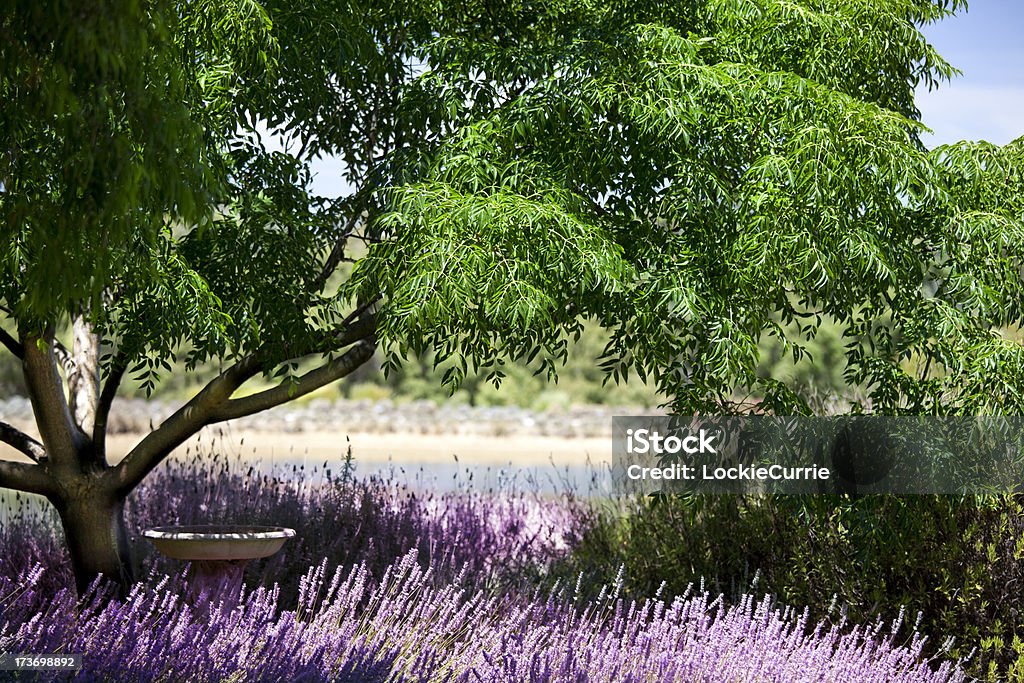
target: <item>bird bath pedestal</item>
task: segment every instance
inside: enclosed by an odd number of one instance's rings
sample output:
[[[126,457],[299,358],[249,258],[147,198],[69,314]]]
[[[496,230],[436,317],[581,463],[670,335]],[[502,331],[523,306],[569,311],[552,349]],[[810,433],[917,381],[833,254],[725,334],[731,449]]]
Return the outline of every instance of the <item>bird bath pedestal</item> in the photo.
[[[145,530],[142,535],[149,539],[159,552],[169,557],[190,562],[193,568],[192,597],[200,600],[204,594],[209,601],[217,597],[229,598],[237,595],[241,586],[244,568],[249,560],[268,557],[279,551],[287,539],[295,535],[295,530],[283,527],[230,525],[197,525],[160,527]]]

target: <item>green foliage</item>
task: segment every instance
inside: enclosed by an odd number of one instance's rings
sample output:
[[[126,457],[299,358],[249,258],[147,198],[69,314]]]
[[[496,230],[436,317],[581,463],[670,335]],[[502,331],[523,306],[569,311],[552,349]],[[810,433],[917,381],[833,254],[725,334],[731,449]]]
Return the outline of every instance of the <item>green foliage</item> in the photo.
[[[964,658],[976,650],[970,666],[975,674],[990,680],[1024,681],[1023,632],[1019,615],[1024,609],[1024,600],[1016,587],[1024,577],[1024,507],[1020,498],[966,499],[939,496],[838,498],[833,496],[779,497],[698,496],[641,501],[625,516],[607,511],[564,572],[608,573],[621,564],[627,589],[644,596],[660,589],[669,594],[682,593],[690,583],[704,583],[707,588],[737,597],[754,585],[757,591],[773,595],[785,604],[810,606],[812,619],[837,617],[844,610],[855,623],[895,619],[904,607],[909,621],[921,614],[920,629],[931,637],[933,652],[942,646],[946,636],[956,637],[953,654]]]
[[[1024,368],[1024,349],[1011,331],[1018,326],[1022,289],[1014,279],[1021,271],[1015,263],[1024,248],[1021,217],[1024,213],[1022,163],[1024,159],[1024,138],[1001,148],[985,143],[965,143],[937,148],[932,154],[946,191],[928,199],[922,211],[929,222],[925,239],[930,244],[931,258],[924,263],[918,288],[893,291],[886,301],[865,307],[854,319],[849,332],[851,339],[851,381],[874,386],[873,397],[877,403],[897,412],[940,414],[953,408],[965,412],[1018,414],[1021,410],[1018,372]]]
[[[1,298],[23,319],[51,319],[84,302],[95,301],[110,282],[120,282],[138,268],[148,273],[146,250],[156,247],[161,227],[170,222],[205,224],[218,184],[219,131],[213,129],[203,101],[218,95],[207,81],[217,55],[205,41],[195,43],[204,22],[227,8],[196,4],[187,18],[179,15],[179,3],[108,0],[81,5],[58,0],[43,2],[30,1],[9,4],[0,15],[0,102],[0,128],[5,145],[0,160]],[[232,7],[236,12],[218,20],[227,25],[215,50],[243,44],[252,49],[268,41],[265,24],[260,31],[233,21],[244,8]],[[231,78],[236,82],[267,55],[261,53],[231,67]]]
[[[765,334],[760,341],[758,376],[792,385],[813,405],[814,399],[849,400],[857,398],[853,388],[849,386],[843,375],[846,363],[843,330],[830,321],[822,320],[813,339],[801,345],[800,353],[794,353],[791,347],[788,352],[775,336]],[[824,408],[815,410],[816,414],[821,413]]]
[[[472,118],[440,140],[432,154],[409,163],[402,183],[382,194],[386,209],[378,224],[383,240],[355,267],[353,292],[384,297],[383,343],[393,352],[388,364],[428,348],[461,363],[446,379],[457,384],[469,365],[503,374],[502,359],[542,355],[542,368],[559,359],[580,314],[594,316],[612,332],[603,365],[613,379],[628,371],[650,378],[680,412],[729,409],[732,397],[752,394],[766,397],[763,407],[781,412],[807,412],[810,408],[794,383],[758,374],[759,343],[767,333],[798,360],[827,317],[848,335],[841,364],[848,382],[871,390],[871,409],[887,412],[922,410],[916,395],[933,374],[946,378],[941,400],[945,410],[978,410],[984,396],[964,381],[953,359],[977,351],[967,340],[941,352],[919,349],[913,367],[928,377],[913,378],[902,363],[915,353],[879,342],[880,337],[902,344],[925,311],[938,304],[962,311],[972,290],[996,279],[1003,294],[1019,290],[1019,254],[1011,248],[999,253],[1001,268],[962,250],[956,266],[964,287],[929,290],[930,274],[950,261],[951,215],[972,202],[957,183],[968,162],[943,150],[929,155],[920,144],[912,90],[952,75],[914,25],[942,18],[955,3],[877,2],[853,3],[711,2],[581,8],[582,20],[557,52],[499,40],[445,36],[427,48],[422,83]],[[987,336],[1015,309],[1008,296],[992,303],[999,315],[971,317],[970,330]],[[997,380],[1015,387],[1021,377],[1012,369]],[[999,408],[1013,411],[1014,397],[1003,391]],[[1007,210],[1002,219],[1020,225],[1020,213]]]
[[[85,312],[110,352],[104,358],[153,390],[167,373],[256,353],[269,377],[293,375],[297,355],[331,355],[354,307],[370,309],[387,370],[419,356],[437,361],[452,388],[475,376],[499,382],[517,361],[553,379],[587,318],[609,330],[600,368],[615,382],[629,375],[651,382],[678,412],[738,410],[737,397],[762,397],[762,409],[792,413],[811,411],[802,377],[771,377],[761,359],[766,338],[797,362],[822,329],[842,329],[845,349],[834,364],[877,412],[1019,411],[1024,360],[1019,343],[999,337],[1021,319],[1021,143],[1001,149],[970,143],[927,152],[913,94],[953,75],[919,30],[962,7],[957,0],[738,0],[419,3],[226,0],[178,3],[107,0],[82,10],[61,2],[15,3],[0,18],[0,91],[5,152],[0,158],[0,310],[22,330]],[[335,201],[309,196],[309,163],[323,154],[337,155],[351,193]],[[284,152],[267,148],[268,134],[286,142]]]
[[[536,410],[565,409],[575,405],[595,405],[653,407],[662,402],[654,387],[644,384],[635,375],[619,385],[606,383],[597,360],[607,340],[607,335],[594,325],[586,325],[579,341],[569,344],[567,364],[559,369],[557,383],[553,385],[544,375],[539,375],[523,363],[508,363],[503,370],[506,375],[497,388],[481,374],[470,374],[452,394],[440,382],[451,362],[442,363],[435,369],[432,357],[413,357],[386,377],[371,365],[342,385],[342,394],[349,398],[447,401],[465,402],[471,405],[513,405]]]
[[[516,406],[537,410],[562,409],[577,405],[593,405],[655,407],[662,402],[654,387],[644,384],[635,375],[618,385],[606,382],[597,360],[607,341],[604,331],[592,325],[585,325],[579,341],[569,345],[567,362],[559,371],[555,385],[523,363],[510,363],[504,367],[506,376],[497,388],[481,374],[470,374],[453,394],[440,382],[451,361],[435,367],[432,356],[414,357],[385,377],[378,362],[373,359],[348,377],[334,392],[316,394],[318,398],[336,396],[356,400],[391,400],[398,401],[429,400],[440,404],[449,401],[484,406]],[[152,393],[152,397],[163,400],[183,400],[195,394],[202,384],[212,379],[215,369],[199,369],[189,373],[180,360]],[[0,383],[9,376],[13,387],[21,387],[17,364],[0,357]],[[135,397],[148,395],[142,380],[127,381],[122,388],[122,394]],[[312,360],[299,365],[297,372],[305,372],[313,367]]]

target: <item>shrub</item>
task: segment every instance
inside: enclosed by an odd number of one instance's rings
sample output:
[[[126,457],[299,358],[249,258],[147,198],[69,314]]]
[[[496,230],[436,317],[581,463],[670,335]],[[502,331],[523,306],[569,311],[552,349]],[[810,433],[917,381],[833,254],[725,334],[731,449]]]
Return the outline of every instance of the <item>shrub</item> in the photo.
[[[921,615],[920,628],[928,634],[955,637],[954,653],[961,658],[972,654],[971,669],[974,675],[1023,681],[1024,586],[1024,512],[1019,498],[965,499],[938,496],[841,498],[824,496],[788,497],[705,496],[636,501],[628,514],[608,508],[580,542],[565,573],[606,571],[607,564],[624,565],[627,591],[644,596],[663,585],[669,593],[682,591],[691,582],[704,580],[714,590],[735,598],[754,588],[787,604],[809,605],[814,619],[830,619],[841,608],[854,623],[893,618],[902,609]]]

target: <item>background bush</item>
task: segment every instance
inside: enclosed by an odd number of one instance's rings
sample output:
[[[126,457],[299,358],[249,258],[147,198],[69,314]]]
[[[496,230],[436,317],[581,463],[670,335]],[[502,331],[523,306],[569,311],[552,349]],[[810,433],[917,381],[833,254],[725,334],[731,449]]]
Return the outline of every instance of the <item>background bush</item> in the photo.
[[[431,355],[410,358],[408,363],[386,378],[381,370],[379,358],[371,359],[343,382],[323,388],[305,399],[340,397],[357,400],[431,400],[439,403],[451,401],[473,405],[517,406],[537,410],[562,410],[573,405],[599,405],[652,407],[664,403],[664,398],[632,372],[622,384],[607,383],[599,365],[599,357],[609,338],[607,332],[594,325],[588,325],[577,342],[571,343],[567,363],[560,369],[556,385],[523,363],[510,363],[505,369],[506,376],[499,389],[471,372],[457,392],[451,397],[440,381],[448,364],[442,363],[435,369]],[[843,401],[856,391],[843,378],[844,361],[842,329],[826,320],[815,338],[805,344],[806,355],[796,360],[772,337],[765,335],[759,345],[760,360],[757,370],[759,376],[794,382],[812,406]],[[186,400],[219,372],[217,366],[188,371],[183,362],[174,362],[172,372],[166,373],[151,396],[165,400]],[[19,361],[10,355],[0,355],[0,395],[26,395]],[[128,397],[146,397],[139,380],[128,377],[121,388],[121,394]],[[253,380],[251,391],[260,387],[259,380]],[[302,371],[313,368],[311,364],[298,369]]]

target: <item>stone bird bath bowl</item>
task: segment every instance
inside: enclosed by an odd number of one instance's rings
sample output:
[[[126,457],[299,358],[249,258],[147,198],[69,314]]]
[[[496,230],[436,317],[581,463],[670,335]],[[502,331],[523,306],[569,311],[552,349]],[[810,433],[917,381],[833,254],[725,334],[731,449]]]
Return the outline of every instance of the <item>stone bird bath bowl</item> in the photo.
[[[146,530],[142,533],[161,553],[169,557],[190,562],[194,570],[192,589],[195,598],[204,595],[209,599],[218,595],[223,596],[236,595],[241,586],[244,567],[249,560],[268,557],[279,551],[287,539],[295,536],[295,530],[286,527],[234,525],[195,525],[158,527]]]

